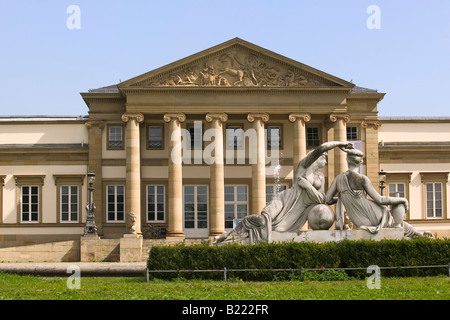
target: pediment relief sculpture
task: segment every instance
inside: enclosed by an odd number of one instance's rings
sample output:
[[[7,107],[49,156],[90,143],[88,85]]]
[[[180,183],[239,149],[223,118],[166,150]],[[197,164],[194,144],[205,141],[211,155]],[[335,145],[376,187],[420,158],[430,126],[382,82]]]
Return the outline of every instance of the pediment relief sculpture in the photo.
[[[215,57],[210,57],[202,61],[178,68],[176,70],[165,72],[156,78],[150,79],[144,85],[157,86],[210,86],[233,87],[275,87],[336,86],[336,84],[324,79],[309,74],[294,66],[289,66],[282,63],[272,62],[270,60],[252,53],[235,51],[220,54]]]

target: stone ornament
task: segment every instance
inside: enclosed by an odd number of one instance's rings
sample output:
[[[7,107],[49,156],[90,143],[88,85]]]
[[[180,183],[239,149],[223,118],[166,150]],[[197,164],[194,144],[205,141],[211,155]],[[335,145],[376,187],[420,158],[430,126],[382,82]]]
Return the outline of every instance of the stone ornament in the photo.
[[[168,74],[160,76],[159,79],[149,80],[148,86],[205,86],[228,87],[308,87],[327,86],[331,85],[314,78],[309,74],[295,67],[264,57],[241,48],[235,48],[227,52],[223,53],[189,65],[177,70],[173,70]]]
[[[270,116],[266,113],[252,113],[247,115],[247,120],[252,123],[253,122],[257,119],[261,119],[264,122],[268,122],[270,118]]]
[[[172,120],[178,120],[180,122],[184,122],[186,119],[186,115],[182,113],[177,113],[171,114],[169,113],[164,115],[164,121],[166,122],[170,122]]]
[[[136,215],[134,212],[130,212],[126,214],[126,233],[129,234],[137,234],[136,227]]]
[[[123,122],[127,122],[131,119],[135,119],[138,123],[140,123],[144,121],[144,115],[141,113],[126,113],[122,115],[122,120]]]

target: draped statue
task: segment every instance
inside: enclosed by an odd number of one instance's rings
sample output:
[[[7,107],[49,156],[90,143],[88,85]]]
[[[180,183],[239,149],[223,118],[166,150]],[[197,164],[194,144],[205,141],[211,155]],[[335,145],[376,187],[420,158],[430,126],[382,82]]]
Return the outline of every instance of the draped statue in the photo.
[[[327,142],[312,151],[304,158],[299,163],[295,171],[292,187],[279,193],[272,201],[267,204],[260,214],[251,214],[242,219],[234,229],[215,238],[214,244],[218,244],[224,241],[243,239],[248,239],[251,244],[262,242],[271,242],[271,237],[272,231],[285,232],[294,232],[299,230],[306,222],[308,218],[308,213],[317,205],[321,204],[325,206],[325,197],[324,188],[325,180],[323,174],[318,170],[327,164],[326,156],[327,152],[337,147],[349,149],[354,147],[350,144],[341,142]]]

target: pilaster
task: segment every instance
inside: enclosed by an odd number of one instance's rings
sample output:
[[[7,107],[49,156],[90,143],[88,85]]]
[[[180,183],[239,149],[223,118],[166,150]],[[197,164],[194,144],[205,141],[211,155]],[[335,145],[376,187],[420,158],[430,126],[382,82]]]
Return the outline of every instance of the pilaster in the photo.
[[[350,115],[346,114],[333,113],[329,117],[330,121],[334,124],[334,141],[347,142],[346,123],[350,121]],[[346,154],[339,149],[340,148],[335,148],[334,154],[335,156],[334,162],[335,164],[334,168],[335,170],[335,176],[343,172],[347,171]]]
[[[365,145],[366,167],[366,175],[371,181],[375,189],[378,190],[379,184],[379,180],[378,173],[380,169],[379,166],[379,160],[378,137],[378,130],[381,126],[381,121],[377,120],[365,120],[361,122],[361,127],[365,129],[365,139],[366,137]]]
[[[104,121],[88,121],[84,124],[88,130],[89,151],[87,172],[95,172],[96,178],[93,186],[95,190],[93,193],[93,201],[96,207],[95,221],[97,229],[97,233],[102,236],[103,232],[103,217],[104,213],[103,206],[103,194],[102,171],[102,148],[103,138],[102,140],[103,130],[106,125]]]
[[[294,126],[293,149],[293,168],[294,173],[301,159],[305,158],[307,153],[306,138],[306,134],[305,123],[310,121],[311,117],[309,113],[299,114],[291,113],[289,116],[289,122],[293,122]]]

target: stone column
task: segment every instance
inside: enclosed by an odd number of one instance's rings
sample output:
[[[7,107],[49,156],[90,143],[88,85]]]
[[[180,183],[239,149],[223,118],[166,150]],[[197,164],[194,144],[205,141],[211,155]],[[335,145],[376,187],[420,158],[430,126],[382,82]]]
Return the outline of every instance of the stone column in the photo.
[[[126,176],[125,199],[125,214],[134,213],[136,217],[136,222],[135,226],[136,230],[136,234],[141,234],[141,178],[140,133],[140,123],[144,121],[144,116],[140,113],[126,113],[122,115],[122,120],[127,123],[126,132]]]
[[[334,124],[334,140],[337,141],[346,142],[347,140],[346,127],[346,123],[351,120],[349,114],[330,114],[330,119]],[[347,171],[348,167],[346,161],[346,154],[339,149],[340,148],[335,148],[335,176],[343,172]]]
[[[87,172],[95,172],[96,178],[94,184],[93,200],[96,206],[95,215],[95,222],[98,235],[103,235],[102,225],[103,217],[105,213],[103,209],[103,194],[102,169],[102,151],[103,147],[102,142],[102,134],[105,127],[105,121],[89,121],[84,124],[88,128],[89,150],[88,167]]]
[[[307,150],[306,141],[306,134],[305,123],[311,120],[310,114],[307,113],[303,114],[289,114],[289,121],[293,122],[294,124],[293,150],[293,167],[294,173],[301,159],[303,159],[307,155],[306,148]]]
[[[265,138],[264,123],[269,120],[269,115],[265,113],[260,114],[250,113],[247,118],[249,122],[253,123],[253,127],[256,133],[256,159],[252,158],[252,213],[259,215],[266,204],[266,185],[265,166],[266,144]]]
[[[210,166],[210,201],[211,205],[210,216],[210,236],[213,237],[222,234],[225,230],[224,192],[224,155],[223,151],[224,147],[223,142],[224,136],[222,123],[228,121],[228,115],[221,113],[223,114],[206,114],[206,121],[211,123],[211,127],[214,131],[214,151],[212,155],[214,160]]]
[[[170,138],[169,143],[168,180],[168,202],[168,237],[180,238],[184,237],[183,226],[183,197],[182,172],[181,127],[181,123],[185,121],[186,117],[183,113],[177,113],[175,114],[164,114],[164,121],[169,123],[169,134]]]
[[[376,191],[378,191],[379,185],[379,180],[378,173],[380,169],[379,166],[379,161],[378,138],[378,130],[381,126],[381,121],[377,120],[365,120],[361,122],[361,127],[365,129],[365,151],[366,171],[366,175],[371,181]]]

